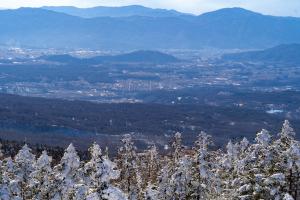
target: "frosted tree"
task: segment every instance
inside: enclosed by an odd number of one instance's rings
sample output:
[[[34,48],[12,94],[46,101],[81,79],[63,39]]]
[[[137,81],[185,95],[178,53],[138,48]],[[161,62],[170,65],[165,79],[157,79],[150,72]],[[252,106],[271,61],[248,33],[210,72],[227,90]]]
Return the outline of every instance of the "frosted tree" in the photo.
[[[175,134],[174,141],[172,144],[173,152],[173,162],[175,165],[179,162],[181,158],[183,153],[182,138],[181,133],[178,132]]]
[[[136,192],[132,193],[133,195],[130,196],[131,199],[141,199],[144,195],[144,185],[145,185],[140,168],[138,163],[135,163],[134,170],[135,170],[136,178],[136,183],[135,188],[136,186]]]
[[[170,166],[170,162],[167,157],[164,157],[164,159],[162,162],[162,168],[159,173],[158,178],[158,199],[164,200],[171,199],[171,198],[173,194],[172,188],[170,186],[171,171]]]
[[[286,179],[284,163],[287,157],[284,151],[278,150],[280,147],[280,141],[271,141],[271,136],[268,131],[264,130],[258,133],[256,139],[255,139],[257,143],[250,146],[249,149],[249,154],[244,154],[243,163],[240,165],[244,165],[243,167],[239,167],[239,173],[240,177],[235,180],[239,186],[236,192],[240,198],[262,199],[261,198],[278,200],[283,198],[286,192]]]
[[[116,180],[119,176],[119,174],[120,174],[118,170],[116,170],[117,165],[108,158],[105,158],[104,162],[103,163],[103,171],[102,180],[106,185],[107,186],[104,190],[102,194],[102,199],[111,200],[120,199],[118,200],[123,200],[127,199],[126,195],[118,188],[113,186],[111,182],[112,180]]]
[[[159,195],[158,191],[156,187],[152,185],[148,185],[145,192],[144,197],[145,200],[155,200],[159,199]]]
[[[230,140],[226,146],[226,153],[220,153],[219,157],[218,158],[219,165],[217,165],[217,169],[216,174],[218,178],[222,179],[222,182],[218,183],[220,184],[219,189],[223,191],[224,198],[228,198],[233,195],[232,194],[232,193],[237,186],[235,181],[237,177],[237,173],[236,168],[238,160],[239,161],[238,157],[239,153],[239,145],[238,143],[234,143]]]
[[[11,199],[10,198],[17,197],[21,198],[21,191],[19,186],[15,187],[16,185],[16,181],[14,180],[15,176],[15,166],[11,157],[9,157],[3,160],[2,161],[1,170],[0,189],[0,199],[7,200]]]
[[[10,196],[11,198],[13,195],[11,190],[10,189],[10,180],[11,182],[14,178],[14,165],[12,160],[11,157],[7,158],[8,159],[3,159],[2,146],[1,142],[0,144],[0,199],[6,200],[10,200]],[[16,193],[21,193],[20,191]]]
[[[119,185],[122,190],[127,193],[130,200],[138,199],[141,198],[142,194],[142,188],[140,188],[140,174],[136,171],[138,170],[137,161],[136,147],[134,145],[131,135],[127,134],[126,134],[122,140],[123,146],[119,149],[118,154],[118,165],[121,171],[120,181],[118,185]]]
[[[271,198],[269,188],[265,182],[269,175],[269,169],[271,168],[272,160],[272,153],[270,148],[271,140],[271,135],[267,130],[263,129],[262,131],[258,132],[255,139],[256,143],[248,147],[247,151],[244,150],[246,145],[248,142],[244,140],[240,144],[240,157],[236,167],[236,172],[238,176],[233,181],[235,188],[235,192],[232,196],[237,196],[242,199],[252,199]]]
[[[237,175],[242,174],[243,174],[247,166],[250,161],[251,158],[250,157],[249,149],[248,149],[250,145],[249,141],[245,138],[243,138],[243,140],[239,142],[237,146],[238,146],[238,151],[237,160],[235,164],[234,169],[236,171]]]
[[[296,134],[294,130],[290,124],[288,120],[285,120],[280,133],[280,137],[283,139],[284,138],[291,140],[293,140]]]
[[[244,155],[244,154],[248,148],[250,144],[250,143],[247,138],[244,137],[242,141],[240,143],[240,154],[243,155]]]
[[[80,166],[80,159],[73,145],[71,143],[66,150],[61,160],[59,165],[58,165],[54,168],[55,174],[55,178],[56,180],[54,184],[55,184],[58,190],[52,193],[56,200],[56,198],[68,199],[75,195],[76,191],[75,187],[78,179],[77,172]]]
[[[208,199],[209,195],[212,191],[214,187],[213,184],[213,179],[214,179],[213,175],[211,171],[212,164],[210,162],[210,156],[208,148],[212,143],[212,141],[211,136],[206,133],[202,131],[199,135],[197,141],[196,139],[194,150],[195,150],[195,154],[193,162],[192,171],[193,171],[192,192],[192,197],[196,199]]]
[[[295,143],[285,152],[287,160],[286,161],[286,166],[283,166],[285,170],[287,182],[287,188],[286,190],[297,199],[298,198],[299,198],[298,194],[300,177],[300,149],[299,144]]]
[[[15,179],[14,179],[16,183],[15,185],[17,188],[18,186],[21,191],[21,198],[29,198],[32,196],[32,192],[29,186],[30,176],[30,175],[34,170],[35,162],[35,155],[31,153],[31,149],[25,144],[14,158],[15,165]]]
[[[238,155],[238,145],[232,143],[232,141],[229,141],[226,147],[227,151],[227,153],[224,160],[223,161],[223,165],[226,169],[228,172],[232,170],[234,166],[236,159],[237,161]]]
[[[94,143],[89,149],[89,154],[90,152],[91,157],[90,161],[85,164],[83,169],[85,174],[85,182],[88,186],[93,188],[102,187],[102,184],[100,178],[99,178],[101,174],[101,165],[103,162],[102,150],[98,144]]]
[[[272,138],[270,134],[267,130],[263,129],[262,131],[258,133],[255,139],[257,143],[257,144],[254,145],[254,151],[252,152],[254,157],[258,159],[255,160],[257,161],[257,165],[260,165],[261,169],[268,170],[268,169],[272,163],[273,156],[270,148],[270,144],[272,140]]]
[[[94,145],[90,148],[91,158],[91,160],[87,163],[85,164],[84,169],[85,173],[89,176],[88,181],[89,189],[89,193],[88,197],[90,198],[94,197],[98,197],[101,199],[111,199],[113,195],[121,196],[125,196],[123,193],[122,195],[120,190],[112,186],[111,181],[114,180],[118,179],[119,177],[120,172],[116,169],[116,164],[111,161],[108,156],[102,156],[102,152],[100,146],[96,144],[92,144]],[[118,193],[119,194],[114,194],[112,193],[113,191]]]
[[[295,132],[291,125],[290,125],[289,121],[285,120],[280,133],[279,134],[280,138],[273,143],[272,147],[274,154],[274,169],[271,169],[277,173],[281,173],[284,175],[286,183],[277,190],[282,193],[287,191],[288,192],[296,197],[298,188],[298,184],[300,171],[300,165],[299,161],[300,157],[299,142],[295,140]]]
[[[138,166],[137,170],[138,176],[141,180],[139,180],[141,183],[140,187],[144,190],[147,188],[151,188],[155,185],[157,185],[158,175],[160,168],[160,157],[159,157],[157,149],[155,145],[154,145],[149,148],[149,149],[145,151],[145,153],[139,154],[144,156],[138,156]]]
[[[255,157],[251,157],[250,143],[249,142],[246,138],[242,138],[244,139],[238,143],[236,143],[237,149],[237,158],[234,164],[233,169],[231,172],[232,174],[230,182],[230,187],[234,189],[228,194],[231,196],[239,196],[239,198],[244,199],[245,199],[249,198],[252,194],[251,187],[251,182],[249,185],[249,176],[253,175],[253,173],[248,171],[253,169],[252,168],[251,164],[255,161]]]
[[[32,191],[33,189],[33,194],[31,198],[36,199],[49,199],[51,195],[51,187],[52,183],[51,179],[52,175],[52,169],[51,167],[52,157],[48,156],[47,152],[43,151],[41,155],[37,160],[34,167],[35,170],[30,174],[30,180],[29,185],[31,189]]]
[[[104,184],[109,186],[110,182],[113,180],[114,180],[118,179],[120,175],[120,171],[117,169],[117,165],[108,158],[110,157],[105,157],[101,167],[102,169],[101,180]]]
[[[161,199],[173,199],[177,197],[178,198],[181,196],[188,195],[182,193],[186,193],[185,188],[185,187],[181,185],[184,184],[184,181],[188,182],[185,178],[191,179],[191,177],[185,177],[187,172],[187,168],[191,166],[191,162],[185,157],[183,157],[183,150],[181,133],[177,132],[174,137],[174,140],[172,144],[173,152],[172,150],[172,155],[170,160],[165,158],[164,163],[165,167],[163,167],[158,178],[159,182],[158,184],[159,186],[159,190],[158,188],[160,200]]]
[[[186,156],[183,156],[178,162],[172,175],[170,179],[170,186],[172,190],[172,198],[170,199],[175,199],[182,200],[190,198],[191,194],[191,183],[192,179],[191,168],[192,163],[190,159]]]
[[[160,164],[159,159],[160,161],[159,155],[157,149],[155,145],[153,145],[148,152],[147,157],[148,155],[148,176],[150,179],[149,181],[150,185],[155,183],[157,180],[158,173],[160,166]]]

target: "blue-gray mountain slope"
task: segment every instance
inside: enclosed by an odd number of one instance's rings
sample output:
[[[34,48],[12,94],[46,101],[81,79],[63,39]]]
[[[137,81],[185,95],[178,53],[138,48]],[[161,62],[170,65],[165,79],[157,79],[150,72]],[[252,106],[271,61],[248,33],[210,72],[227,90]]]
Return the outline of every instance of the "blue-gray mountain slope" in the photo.
[[[262,62],[268,62],[281,63],[300,64],[300,44],[283,44],[285,45],[280,45],[275,47],[264,50],[256,51],[252,51],[239,53],[231,54],[227,54],[223,56],[223,59],[235,61],[241,61]]]
[[[0,38],[0,44],[12,46],[20,46],[64,48],[119,49],[125,50],[146,49],[198,49],[207,47],[224,48],[266,48],[285,43],[300,43],[300,18],[266,16],[246,10],[238,8],[223,9],[198,16],[160,17],[135,16],[123,17],[105,17],[91,18],[87,19],[42,9],[24,8],[16,10],[0,10],[0,25],[1,29]]]
[[[189,14],[181,13],[179,12],[174,10],[158,9],[153,9],[138,5],[130,5],[132,6],[114,7],[109,7],[101,6],[89,8],[80,8],[69,6],[65,6],[41,7],[44,9],[67,14],[71,15],[85,18],[106,17],[121,17],[138,16],[159,17],[175,17],[183,15],[187,15]]]

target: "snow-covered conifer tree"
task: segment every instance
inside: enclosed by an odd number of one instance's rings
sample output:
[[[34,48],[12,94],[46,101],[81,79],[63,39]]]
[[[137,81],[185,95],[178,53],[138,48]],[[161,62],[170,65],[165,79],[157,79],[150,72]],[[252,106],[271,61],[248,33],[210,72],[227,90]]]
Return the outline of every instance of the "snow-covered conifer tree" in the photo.
[[[300,156],[300,146],[299,142],[295,140],[295,132],[288,120],[285,120],[280,133],[279,134],[280,138],[273,142],[272,147],[274,154],[274,167],[273,171],[284,174],[286,184],[279,189],[283,193],[285,190],[296,197],[298,192],[297,192],[300,170],[300,162],[299,164]],[[283,194],[281,194],[281,198],[282,196]]]
[[[124,196],[125,198],[125,195],[121,193],[119,189],[112,186],[111,181],[111,180],[115,180],[119,178],[119,176],[120,172],[116,169],[116,164],[111,161],[108,156],[102,156],[102,152],[100,146],[96,144],[92,144],[94,145],[90,148],[91,158],[91,160],[85,164],[84,169],[85,173],[89,176],[88,179],[87,185],[89,186],[89,192],[88,197],[91,198],[95,198],[96,197],[102,199],[110,199],[115,195],[120,196]],[[113,191],[118,192],[118,194],[114,194],[112,193]]]
[[[269,198],[269,191],[264,182],[269,175],[268,171],[270,168],[272,161],[272,153],[270,148],[271,140],[271,136],[267,130],[263,129],[262,131],[258,132],[255,139],[256,143],[250,146],[244,138],[240,143],[239,154],[239,160],[236,164],[235,172],[236,176],[232,183],[233,185],[234,193],[230,194],[234,197],[237,197],[243,199],[254,199]],[[246,146],[248,146],[247,150]]]
[[[213,182],[213,175],[211,172],[211,168],[212,166],[210,162],[210,156],[208,148],[212,143],[211,136],[206,133],[202,131],[199,135],[197,140],[196,140],[194,149],[195,151],[195,155],[193,159],[193,164],[192,168],[193,172],[192,191],[193,189],[191,196],[196,199],[208,199],[213,186],[212,184]]]
[[[192,163],[191,159],[187,156],[183,156],[179,161],[177,164],[173,173],[170,180],[170,185],[172,189],[173,193],[172,194],[172,199],[175,199],[182,200],[190,198],[192,190],[191,184],[192,178],[192,171],[191,169]]]
[[[10,200],[12,198],[21,198],[21,191],[20,187],[15,187],[16,185],[16,181],[14,180],[15,176],[15,166],[11,157],[8,157],[2,161],[1,170],[0,191],[0,199],[6,200]]]
[[[31,198],[36,199],[49,199],[51,195],[51,190],[52,184],[51,180],[52,172],[51,164],[52,160],[52,157],[48,156],[47,152],[43,151],[41,155],[37,160],[34,167],[35,170],[30,174],[30,180],[29,185],[31,189],[33,192],[33,194]]]
[[[178,132],[175,134],[174,141],[172,144],[173,152],[173,164],[176,165],[180,160],[182,156],[183,150],[182,142],[182,138],[181,133]]]
[[[294,139],[294,138],[296,134],[294,130],[290,124],[288,120],[285,120],[280,133],[281,138],[290,138]]]
[[[122,140],[123,145],[120,149],[119,147],[118,156],[118,165],[121,171],[120,174],[121,174],[120,179],[119,185],[122,190],[128,194],[128,196],[129,200],[134,200],[140,198],[141,198],[142,193],[141,189],[138,184],[140,176],[138,172],[136,148],[133,143],[131,135],[127,134],[126,134]]]
[[[30,179],[30,175],[34,170],[35,162],[35,155],[31,153],[31,149],[25,144],[18,153],[15,157],[14,160],[16,166],[15,169],[15,176],[16,186],[17,188],[18,186],[21,191],[21,198],[29,198],[32,196],[32,192],[30,186],[29,188]]]
[[[170,162],[167,157],[164,157],[164,159],[162,162],[162,168],[159,173],[158,178],[158,199],[164,200],[171,199],[172,195],[173,195],[172,192],[173,192],[171,187],[170,186],[171,170],[170,166]]]
[[[138,156],[138,165],[137,172],[138,178],[141,180],[137,180],[140,182],[139,185],[144,191],[144,193],[147,188],[154,188],[154,186],[157,186],[158,176],[160,168],[160,160],[157,149],[155,145],[153,145],[147,150],[143,153]]]
[[[153,145],[148,151],[146,155],[147,157],[147,167],[148,175],[147,173],[148,181],[148,185],[150,185],[150,186],[156,183],[157,182],[157,178],[160,165],[160,160],[157,149],[155,145]]]
[[[85,176],[84,178],[87,185],[92,188],[97,188],[97,187],[101,188],[102,186],[102,184],[100,178],[99,178],[101,174],[101,165],[103,162],[102,150],[98,144],[94,143],[89,149],[90,155],[91,155],[91,159],[84,165],[84,169]]]
[[[54,168],[56,181],[55,182],[57,189],[52,195],[56,198],[68,199],[74,196],[75,196],[76,191],[75,187],[77,183],[78,177],[77,170],[79,169],[80,165],[80,159],[73,145],[74,144],[70,144],[66,150],[61,160],[59,165],[58,165]]]

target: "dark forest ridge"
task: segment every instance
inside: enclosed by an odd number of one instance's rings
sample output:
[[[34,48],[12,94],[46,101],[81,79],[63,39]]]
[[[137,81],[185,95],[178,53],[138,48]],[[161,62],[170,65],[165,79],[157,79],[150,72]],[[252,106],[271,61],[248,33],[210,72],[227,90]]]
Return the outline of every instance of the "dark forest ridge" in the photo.
[[[140,16],[118,17],[100,17],[87,19],[38,8],[23,8],[15,10],[0,10],[0,26],[1,28],[0,43],[9,46],[23,46],[47,48],[78,48],[101,49],[129,50],[140,49],[199,49],[208,47],[221,48],[266,48],[286,43],[300,43],[300,18],[288,17],[277,17],[264,15],[239,8],[233,8],[223,9],[203,14],[199,16],[185,15],[187,16],[159,17]]]
[[[279,125],[284,119],[270,115],[264,112],[235,107],[221,107],[191,104],[187,105],[138,104],[100,104],[82,101],[71,101],[52,99],[25,97],[13,95],[0,94],[0,133],[2,139],[6,139],[23,141],[27,139],[33,143],[38,143],[52,145],[65,145],[70,142],[74,142],[79,146],[85,148],[95,140],[108,145],[113,145],[119,142],[120,136],[127,133],[134,133],[141,146],[145,147],[149,143],[153,142],[162,145],[169,140],[169,136],[179,131],[185,136],[188,145],[190,145],[195,136],[202,130],[209,132],[216,137],[216,145],[221,145],[225,143],[230,139],[241,138],[245,136],[252,138],[252,133],[265,128],[276,134],[279,128],[273,125]],[[295,125],[295,130],[299,130],[299,119],[290,121]]]

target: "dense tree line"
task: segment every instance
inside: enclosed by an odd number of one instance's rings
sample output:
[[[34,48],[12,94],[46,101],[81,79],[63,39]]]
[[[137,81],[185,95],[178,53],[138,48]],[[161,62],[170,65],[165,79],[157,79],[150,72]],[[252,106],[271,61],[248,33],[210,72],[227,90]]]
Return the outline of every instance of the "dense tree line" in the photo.
[[[257,133],[254,143],[250,143],[246,138],[237,142],[229,141],[224,150],[212,150],[212,137],[204,132],[200,133],[192,149],[185,148],[182,144],[182,138],[180,133],[176,133],[169,154],[165,155],[160,154],[154,145],[144,152],[138,152],[130,135],[125,135],[122,141],[122,145],[118,150],[118,155],[112,160],[108,154],[108,149],[103,150],[95,142],[89,149],[89,158],[84,161],[79,156],[74,146],[70,144],[57,164],[52,165],[52,157],[48,155],[46,150],[37,156],[32,151],[26,144],[12,157],[0,154],[0,199],[7,200],[32,199],[37,200],[42,199],[61,200],[76,199],[97,200],[121,200],[125,199],[132,200],[177,200],[190,199],[194,200],[217,199],[238,199],[242,200],[263,199],[288,200],[299,199],[300,167],[300,143],[295,138],[295,132],[288,121],[285,121],[279,135],[274,137],[265,129]]]
[[[223,99],[216,102],[222,106],[211,106],[203,104],[196,105],[192,104],[178,105],[146,104],[100,104],[83,101],[69,101],[57,99],[49,99],[26,97],[4,94],[0,94],[0,133],[11,140],[25,141],[25,137],[33,143],[44,143],[48,145],[54,145],[65,146],[73,141],[77,149],[86,150],[91,143],[96,140],[101,146],[106,144],[102,141],[106,139],[95,134],[96,133],[110,135],[120,135],[133,132],[140,134],[153,140],[154,135],[160,138],[159,143],[163,138],[167,143],[169,138],[163,137],[164,134],[171,135],[177,132],[184,133],[185,137],[184,141],[185,145],[192,145],[196,136],[201,130],[205,130],[215,137],[215,145],[222,146],[227,142],[227,138],[238,138],[242,139],[241,135],[246,136],[249,140],[253,140],[254,132],[262,128],[272,131],[279,129],[282,120],[281,116],[267,114],[264,110],[259,111],[242,107],[230,106],[235,102],[245,102],[245,99],[238,96],[245,96],[258,104],[263,105],[267,104],[266,99],[275,99],[275,104],[285,104],[282,102],[288,102],[296,107],[300,107],[300,95],[295,93],[287,93],[280,95],[276,95],[256,93],[235,95],[232,99],[230,95],[227,97],[218,98],[215,93],[198,90],[192,90],[187,94],[174,93],[171,99],[165,97],[170,100],[182,96],[191,96],[192,93],[204,93],[203,96],[197,95],[198,99],[205,99],[209,102],[215,99]],[[295,130],[300,130],[300,120],[289,118],[294,125]],[[135,143],[139,148],[147,146],[140,140],[140,144]],[[252,108],[257,108],[257,104],[250,104],[246,101],[247,105]],[[113,141],[110,137],[114,144],[118,144],[119,138]],[[289,108],[286,110],[296,110],[296,108]],[[239,93],[233,90],[229,93]],[[77,135],[70,139],[70,136]],[[218,94],[218,89],[214,91]],[[224,88],[225,91],[229,90]]]

